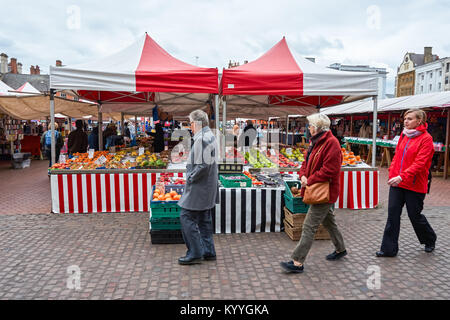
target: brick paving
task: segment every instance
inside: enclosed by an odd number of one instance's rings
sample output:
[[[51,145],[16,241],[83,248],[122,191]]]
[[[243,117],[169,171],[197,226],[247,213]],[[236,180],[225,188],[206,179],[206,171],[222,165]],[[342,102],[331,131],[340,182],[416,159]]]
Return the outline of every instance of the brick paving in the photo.
[[[446,249],[450,239],[450,204],[444,195],[450,183],[440,178],[433,179],[432,194],[427,198],[424,212],[438,236],[437,248],[431,255],[424,252],[415,235],[406,213],[402,217],[399,255],[395,258],[377,258],[373,255],[379,248],[386,219],[386,197],[380,187],[382,201],[379,209],[357,211],[337,209],[337,221],[343,234],[349,254],[338,262],[325,261],[325,256],[333,250],[331,241],[321,239],[315,242],[305,264],[305,272],[301,274],[284,274],[278,262],[287,260],[296,244],[284,233],[266,233],[214,235],[218,260],[192,266],[179,266],[176,259],[185,254],[185,245],[152,245],[148,231],[148,214],[124,213],[80,215],[50,215],[50,193],[45,161],[32,161],[32,167],[22,170],[9,170],[7,165],[0,163],[0,299],[90,299],[187,299],[191,300],[218,299],[244,300],[251,299],[304,299],[359,300],[400,299],[450,299],[450,252]],[[81,270],[81,290],[67,289],[67,267],[77,265]],[[369,267],[379,267],[381,275],[381,289],[368,289]],[[382,170],[380,186],[388,174]]]

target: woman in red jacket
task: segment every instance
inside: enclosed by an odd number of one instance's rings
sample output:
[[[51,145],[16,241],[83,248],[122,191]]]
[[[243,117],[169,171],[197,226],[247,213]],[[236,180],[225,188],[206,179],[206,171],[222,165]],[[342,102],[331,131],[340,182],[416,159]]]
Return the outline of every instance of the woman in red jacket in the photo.
[[[384,232],[381,248],[375,255],[379,257],[393,257],[397,255],[398,251],[398,241],[400,229],[400,218],[404,204],[406,204],[408,215],[420,243],[425,245],[425,252],[431,252],[435,249],[436,235],[426,218],[421,212],[423,208],[423,203],[428,187],[428,177],[434,150],[433,141],[431,135],[427,132],[426,113],[418,109],[411,109],[406,112],[404,118],[404,129],[398,142],[393,160],[389,169],[389,178],[388,185],[390,185],[389,195],[388,218]]]
[[[303,263],[312,245],[316,231],[321,224],[327,229],[336,250],[325,258],[328,260],[337,260],[347,254],[345,247],[343,238],[335,222],[334,209],[334,205],[339,195],[339,181],[342,159],[342,155],[339,143],[330,130],[330,119],[325,115],[316,113],[307,117],[309,124],[309,130],[311,134],[311,144],[308,150],[306,158],[301,167],[300,174],[302,187],[301,194],[303,198],[305,187],[320,182],[329,182],[329,192],[330,198],[328,203],[322,204],[311,205],[306,216],[302,229],[302,236],[293,252],[291,256],[292,261],[279,263],[286,272],[300,273],[304,271]]]

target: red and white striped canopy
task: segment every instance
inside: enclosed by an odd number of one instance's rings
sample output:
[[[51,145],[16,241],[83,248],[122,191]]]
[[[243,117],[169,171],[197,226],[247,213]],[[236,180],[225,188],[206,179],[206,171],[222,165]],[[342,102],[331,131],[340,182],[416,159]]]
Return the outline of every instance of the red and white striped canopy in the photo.
[[[218,68],[204,68],[191,65],[174,58],[162,48],[150,37],[150,36],[146,34],[137,41],[122,51],[97,61],[72,66],[56,67],[50,66],[50,88],[55,89],[62,89],[77,90],[81,97],[102,103],[137,103],[148,104],[149,102],[158,103],[155,93],[202,93],[207,94],[218,93]]]
[[[325,107],[341,103],[349,96],[372,96],[377,94],[378,79],[376,73],[340,71],[320,66],[304,58],[290,50],[284,37],[278,43],[262,56],[256,60],[240,66],[228,69],[224,69],[220,87],[222,95],[227,95],[227,108],[229,104],[240,105],[252,104],[262,106],[270,106]]]

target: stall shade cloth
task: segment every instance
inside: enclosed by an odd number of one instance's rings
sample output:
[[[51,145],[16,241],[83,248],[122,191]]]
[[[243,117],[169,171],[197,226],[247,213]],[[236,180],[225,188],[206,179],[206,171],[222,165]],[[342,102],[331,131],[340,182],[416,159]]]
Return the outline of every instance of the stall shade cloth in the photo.
[[[56,89],[68,89],[77,90],[82,97],[96,101],[133,102],[145,102],[154,101],[154,92],[201,93],[218,93],[218,70],[214,68],[206,68],[194,66],[181,61],[173,57],[162,48],[150,37],[146,34],[137,41],[125,49],[110,56],[97,61],[72,66],[58,67],[50,66],[50,87]]]
[[[340,71],[320,66],[302,57],[295,52],[290,50],[284,38],[257,60],[234,68],[224,69],[220,86],[222,95],[265,95],[264,102],[271,105],[329,106],[341,103],[346,96],[366,96],[377,95],[377,73],[368,73]]]

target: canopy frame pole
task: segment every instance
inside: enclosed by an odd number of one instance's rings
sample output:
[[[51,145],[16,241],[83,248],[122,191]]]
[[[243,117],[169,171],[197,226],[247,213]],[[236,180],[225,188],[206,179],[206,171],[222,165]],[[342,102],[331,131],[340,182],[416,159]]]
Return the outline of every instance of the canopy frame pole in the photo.
[[[226,149],[226,101],[224,100],[222,100],[223,108],[223,112],[222,131],[223,138],[222,143],[222,155],[223,159],[225,159]]]
[[[353,115],[351,115],[350,131],[350,136],[353,137],[353,128],[354,130],[353,123]]]
[[[221,142],[219,137],[220,137],[219,131],[220,125],[219,126],[220,118],[220,104],[221,98],[219,101],[219,97],[216,93],[215,98],[215,125],[216,129],[215,131],[216,135],[217,151],[219,153],[220,148],[220,144]],[[215,158],[220,159],[219,154],[217,154],[217,157]]]
[[[372,167],[376,167],[376,148],[377,128],[377,115],[378,99],[378,95],[377,97],[376,95],[372,97],[373,101],[373,134],[372,153]]]
[[[388,112],[388,121],[387,136],[387,140],[390,140],[391,122],[392,121],[391,118],[391,112]]]
[[[286,131],[285,144],[288,145],[288,137],[289,129],[288,131],[289,127],[289,115],[287,115]]]
[[[98,107],[98,142],[99,150],[102,151],[103,151],[103,129],[102,131],[103,125],[103,119],[101,109],[101,104],[99,104]]]
[[[445,148],[444,171],[444,179],[447,179],[448,177],[448,163],[449,153],[450,133],[450,108],[447,108],[447,115],[446,134]]]
[[[135,121],[134,125],[135,129],[135,139],[137,136],[137,127],[138,129],[137,122],[137,115],[135,115]]]
[[[124,112],[121,112],[121,135],[124,136]]]
[[[53,166],[55,163],[56,154],[55,137],[55,106],[54,95],[55,91],[54,89],[50,89],[50,118],[51,138],[51,162]]]

